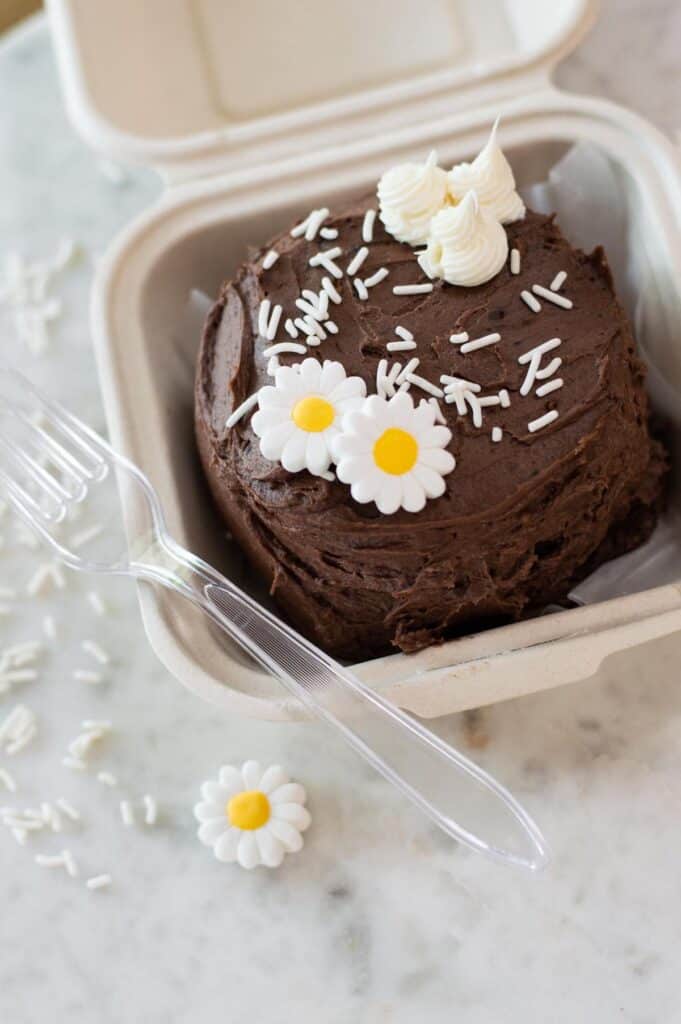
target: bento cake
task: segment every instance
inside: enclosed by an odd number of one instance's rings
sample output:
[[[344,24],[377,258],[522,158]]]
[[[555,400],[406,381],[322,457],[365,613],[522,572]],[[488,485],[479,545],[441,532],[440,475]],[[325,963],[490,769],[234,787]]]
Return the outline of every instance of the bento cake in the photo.
[[[588,255],[567,243],[554,219],[524,208],[495,129],[474,162],[442,169],[435,158],[387,169],[374,192],[337,211],[317,207],[250,257],[224,285],[204,327],[196,383],[196,431],[203,467],[219,511],[288,620],[327,651],[354,661],[396,650],[408,652],[491,625],[516,619],[563,600],[574,583],[602,562],[642,543],[654,526],[663,488],[667,455],[649,431],[644,369],[601,248]]]

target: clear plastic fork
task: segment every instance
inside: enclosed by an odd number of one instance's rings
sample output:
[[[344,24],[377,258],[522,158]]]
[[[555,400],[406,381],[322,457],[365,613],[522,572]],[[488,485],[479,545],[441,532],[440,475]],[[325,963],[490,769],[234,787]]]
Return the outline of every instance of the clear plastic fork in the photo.
[[[173,589],[194,603],[314,714],[335,730],[351,747],[451,838],[496,860],[536,871],[548,861],[547,845],[537,825],[510,792],[491,775],[362,682],[354,674],[321,651],[201,559],[179,545],[168,533],[158,497],[148,478],[80,420],[41,393],[17,370],[0,368],[0,488],[18,513],[69,567],[85,572],[124,575]],[[80,542],[65,537],[73,509],[90,507],[105,530],[82,532]]]

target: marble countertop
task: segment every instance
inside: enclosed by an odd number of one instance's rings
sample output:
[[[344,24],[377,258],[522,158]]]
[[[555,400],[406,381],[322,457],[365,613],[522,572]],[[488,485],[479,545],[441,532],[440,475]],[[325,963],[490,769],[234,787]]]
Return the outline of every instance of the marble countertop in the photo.
[[[678,967],[681,944],[681,689],[678,684],[681,636],[610,659],[592,681],[436,722],[437,732],[470,752],[508,784],[542,825],[555,851],[551,868],[538,878],[514,874],[462,851],[439,835],[321,727],[226,720],[185,691],[160,665],[146,643],[133,586],[124,581],[96,584],[110,611],[98,617],[86,598],[93,581],[69,576],[67,588],[28,600],[0,618],[0,646],[42,637],[44,616],[53,616],[60,632],[39,662],[39,678],[0,698],[0,717],[21,701],[37,713],[39,732],[32,746],[0,764],[11,769],[19,790],[1,799],[22,806],[63,796],[80,808],[84,821],[65,835],[40,835],[22,847],[0,833],[1,930],[0,1019],[6,1024],[192,1024],[224,1021],[407,1024],[418,1021],[494,1024],[580,1022],[658,1024],[678,1019]],[[95,260],[117,230],[157,194],[153,174],[112,174],[76,137],[64,115],[46,26],[39,20],[0,44],[0,259],[15,248],[32,260],[51,255],[64,235],[79,240],[83,255],[59,280],[64,309],[44,355],[34,357],[3,324],[3,345],[17,363],[99,429],[103,419],[88,332],[88,288]],[[304,851],[276,872],[247,872],[220,864],[196,840],[191,809],[200,783],[222,763],[248,758],[280,762],[308,787],[313,820]],[[632,106],[672,133],[679,127],[681,12],[673,0],[609,0],[593,33],[559,70],[559,81],[568,88],[605,95]],[[68,770],[60,761],[83,718],[111,718],[116,728],[95,763],[119,777],[116,790]],[[23,590],[43,555],[23,545],[9,515],[0,520],[0,585]],[[110,871],[110,889],[90,893],[79,880],[35,865],[32,855],[69,845],[87,876]],[[161,818],[155,828],[121,826],[117,801],[145,793],[158,797]],[[93,666],[79,642],[93,637],[114,653],[99,687],[74,681],[73,669]]]

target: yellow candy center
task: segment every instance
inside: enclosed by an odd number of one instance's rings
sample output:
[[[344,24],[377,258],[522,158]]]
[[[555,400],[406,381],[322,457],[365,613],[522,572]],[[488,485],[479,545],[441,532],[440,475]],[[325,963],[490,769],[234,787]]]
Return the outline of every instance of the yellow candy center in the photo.
[[[328,428],[333,422],[335,418],[335,410],[332,404],[325,399],[318,396],[306,396],[297,402],[292,411],[292,419],[301,430],[312,433],[321,432]]]
[[[267,797],[262,791],[253,790],[238,793],[227,802],[226,815],[231,825],[242,830],[254,830],[263,826],[270,818],[270,805]]]
[[[418,459],[418,444],[412,435],[399,428],[389,428],[378,438],[374,445],[373,452],[374,460],[378,468],[391,475],[402,475],[410,471]]]

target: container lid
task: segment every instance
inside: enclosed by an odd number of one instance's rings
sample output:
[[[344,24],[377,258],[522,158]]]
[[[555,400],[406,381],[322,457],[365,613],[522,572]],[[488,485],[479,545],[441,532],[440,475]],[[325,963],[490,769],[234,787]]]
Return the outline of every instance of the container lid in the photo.
[[[410,0],[298,0],[286,4],[276,0],[99,0],[47,0],[69,110],[78,130],[93,147],[116,159],[146,163],[174,176],[189,177],[261,163],[387,130],[474,104],[492,87],[496,98],[525,91],[538,80],[544,83],[555,63],[577,43],[593,19],[595,0]]]

